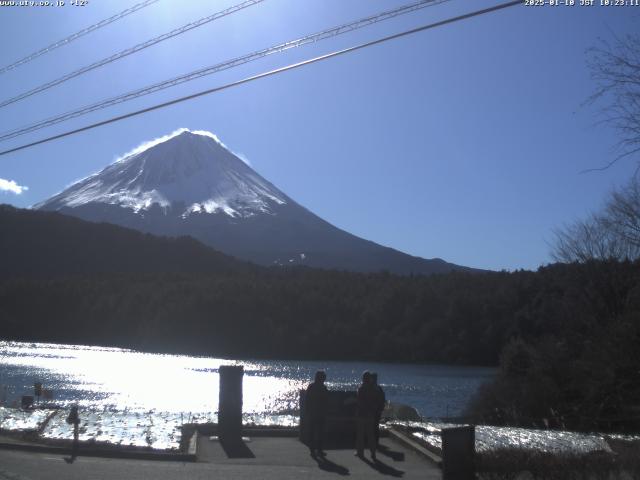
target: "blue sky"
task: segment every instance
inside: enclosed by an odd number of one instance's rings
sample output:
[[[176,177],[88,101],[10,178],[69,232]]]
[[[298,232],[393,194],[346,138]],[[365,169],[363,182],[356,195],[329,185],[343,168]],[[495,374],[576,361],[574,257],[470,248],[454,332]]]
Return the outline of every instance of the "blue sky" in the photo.
[[[535,268],[550,261],[549,248],[553,229],[597,209],[611,189],[625,182],[637,167],[632,160],[620,162],[604,172],[584,174],[583,169],[602,166],[615,156],[616,133],[597,123],[597,108],[582,105],[594,88],[585,61],[585,51],[599,40],[638,30],[640,7],[517,7],[435,29],[50,143],[0,157],[0,202],[26,207],[57,193],[70,183],[99,170],[139,144],[183,127],[214,132],[228,147],[248,158],[254,168],[291,197],[333,224],[362,237],[425,258],[439,257],[458,264],[491,269]],[[0,110],[0,132],[274,44],[410,2],[390,0],[270,0],[209,24]],[[155,4],[12,71],[0,75],[0,101],[142,41],[239,2],[161,0]],[[454,0],[361,30],[279,54],[0,144],[2,150],[36,139],[361,42],[498,3],[484,0]],[[85,7],[0,7],[0,67],[10,63],[50,43],[135,4],[135,0],[90,1]]]

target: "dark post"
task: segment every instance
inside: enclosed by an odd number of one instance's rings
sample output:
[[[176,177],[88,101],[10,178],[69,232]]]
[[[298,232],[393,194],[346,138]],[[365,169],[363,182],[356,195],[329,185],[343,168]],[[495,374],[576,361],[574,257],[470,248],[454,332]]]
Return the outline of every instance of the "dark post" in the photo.
[[[475,479],[475,426],[463,426],[459,427],[442,429],[442,458],[443,480],[471,480]]]
[[[23,395],[21,398],[21,408],[24,409],[29,409],[33,407],[34,397],[32,396],[27,395]]]
[[[42,383],[38,382],[35,382],[34,385],[34,393],[37,398],[37,402],[39,405],[40,401],[40,397],[42,393]]]
[[[243,402],[242,389],[243,375],[244,371],[243,366],[236,366],[224,365],[219,368],[220,381],[219,392],[218,424],[219,428],[219,436],[224,440],[240,440],[242,436],[242,400]]]

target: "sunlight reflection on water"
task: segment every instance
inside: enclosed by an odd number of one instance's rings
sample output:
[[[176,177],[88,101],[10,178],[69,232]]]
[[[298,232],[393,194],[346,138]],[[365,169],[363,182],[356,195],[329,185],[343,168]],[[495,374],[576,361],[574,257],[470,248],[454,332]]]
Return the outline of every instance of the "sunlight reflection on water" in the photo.
[[[219,367],[225,364],[243,364],[245,370],[243,396],[245,412],[251,414],[275,414],[296,412],[298,400],[298,390],[307,386],[316,369],[326,369],[328,376],[327,384],[330,389],[353,390],[357,388],[361,372],[366,369],[376,370],[389,400],[412,405],[424,415],[431,417],[460,414],[469,398],[482,383],[493,376],[494,370],[489,368],[347,362],[243,361],[176,355],[152,354],[114,348],[48,344],[34,344],[0,341],[0,385],[6,385],[8,402],[19,400],[20,395],[33,393],[33,384],[36,380],[55,392],[55,403],[61,405],[76,403],[85,408],[148,411],[152,410],[188,414],[216,412],[218,399]]]
[[[307,380],[260,375],[270,370],[268,366],[252,363],[200,357],[152,354],[108,348],[0,342],[0,355],[3,377],[0,382],[8,382],[14,396],[20,396],[21,389],[30,390],[33,381],[38,381],[57,392],[56,404],[65,405],[74,402],[85,408],[149,411],[154,410],[176,413],[214,412],[217,408],[219,376],[218,371],[220,365],[241,363],[246,367],[243,388],[244,411],[248,413],[276,413],[294,409],[297,401],[297,390],[304,387]],[[24,381],[24,386],[10,380],[12,376]]]
[[[217,418],[219,367],[226,364],[243,364],[245,372],[243,383],[243,410],[245,423],[260,425],[297,425],[299,390],[307,386],[316,369],[326,369],[328,376],[328,388],[339,390],[356,390],[363,369],[377,370],[389,400],[414,406],[424,415],[438,416],[459,414],[479,385],[493,376],[495,370],[486,368],[344,362],[242,361],[180,355],[151,354],[115,348],[49,344],[35,344],[0,341],[0,404],[17,405],[22,395],[33,395],[33,382],[42,382],[44,388],[54,392],[53,404],[64,407],[77,403],[81,409],[81,439],[159,448],[177,448],[180,440],[180,424],[191,422],[215,422]],[[51,417],[42,436],[54,439],[69,439],[73,435],[62,412],[50,412]],[[0,409],[0,429],[10,425],[33,425],[34,419],[17,419]]]

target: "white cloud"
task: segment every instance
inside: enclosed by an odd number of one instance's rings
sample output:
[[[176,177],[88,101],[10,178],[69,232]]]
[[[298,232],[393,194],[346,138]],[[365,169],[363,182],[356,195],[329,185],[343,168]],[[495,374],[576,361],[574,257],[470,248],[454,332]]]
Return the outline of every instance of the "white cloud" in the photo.
[[[190,132],[194,134],[201,135],[209,137],[213,139],[222,146],[226,149],[230,150],[229,149],[216,135],[211,132],[203,130],[196,130]],[[181,130],[191,131],[185,128]]]
[[[19,195],[24,191],[28,190],[28,187],[19,185],[13,180],[7,180],[0,177],[0,192],[10,192]]]

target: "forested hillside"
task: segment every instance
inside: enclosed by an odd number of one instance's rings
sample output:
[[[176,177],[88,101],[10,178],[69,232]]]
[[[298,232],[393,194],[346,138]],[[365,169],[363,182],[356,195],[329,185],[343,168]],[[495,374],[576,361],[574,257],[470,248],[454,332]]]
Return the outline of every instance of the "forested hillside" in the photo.
[[[189,237],[170,238],[154,236],[106,223],[92,223],[56,213],[19,209],[6,205],[0,205],[0,278],[34,276],[47,277],[79,273],[134,272],[205,272],[212,273],[230,270],[245,270],[250,268],[248,263],[239,261],[205,246]]]

